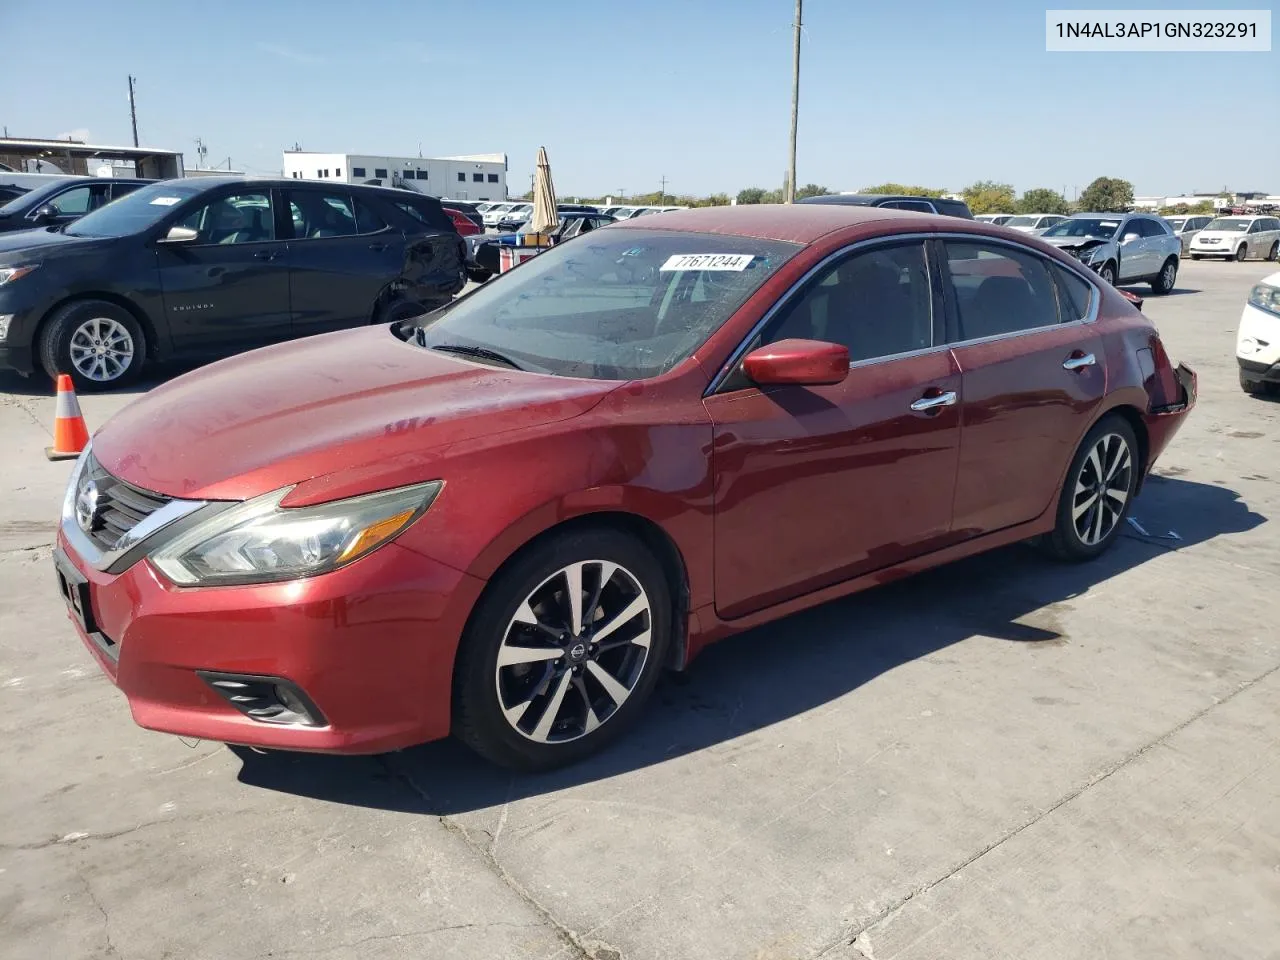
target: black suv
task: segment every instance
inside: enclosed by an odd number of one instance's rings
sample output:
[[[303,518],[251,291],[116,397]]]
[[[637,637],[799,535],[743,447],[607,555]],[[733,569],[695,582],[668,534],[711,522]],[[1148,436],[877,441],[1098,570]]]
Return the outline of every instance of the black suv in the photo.
[[[69,178],[42,185],[24,193],[0,207],[0,233],[69,224],[83,216],[154,181],[133,179],[101,178]]]
[[[802,203],[836,204],[883,207],[939,214],[968,219],[974,219],[970,210],[965,202],[951,199],[928,197],[870,194],[840,194],[809,197],[796,201]]]
[[[0,237],[0,365],[27,374],[40,367],[50,374],[68,373],[81,390],[119,386],[137,375],[145,360],[222,355],[286,339],[419,314],[449,301],[464,285],[465,246],[436,198],[396,190],[290,180],[211,178],[160,182],[143,187],[61,229],[36,230]]]

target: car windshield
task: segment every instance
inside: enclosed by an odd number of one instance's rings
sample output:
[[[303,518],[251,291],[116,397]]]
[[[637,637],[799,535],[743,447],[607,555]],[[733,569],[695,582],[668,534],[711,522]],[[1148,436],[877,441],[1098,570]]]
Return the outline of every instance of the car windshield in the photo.
[[[398,333],[424,347],[504,357],[520,369],[563,376],[615,380],[642,379],[662,374],[689,356],[800,247],[793,243],[732,236],[610,228],[555,246],[441,310],[401,326]]]
[[[173,207],[201,193],[201,188],[173,181],[166,181],[141,188],[86,215],[65,228],[64,232],[70,235],[86,237],[116,237],[136,234],[153,226],[170,213]]]
[[[1003,225],[1012,227],[1025,226],[1035,226],[1039,218],[1028,216],[1015,216],[1004,220]]]
[[[1251,220],[1238,218],[1217,218],[1210,222],[1205,229],[1211,231],[1236,232],[1243,232],[1248,230],[1252,222]]]
[[[1056,237],[1074,238],[1079,237],[1094,237],[1108,239],[1114,236],[1120,225],[1120,219],[1083,218],[1068,218],[1047,229],[1041,236],[1049,238]]]

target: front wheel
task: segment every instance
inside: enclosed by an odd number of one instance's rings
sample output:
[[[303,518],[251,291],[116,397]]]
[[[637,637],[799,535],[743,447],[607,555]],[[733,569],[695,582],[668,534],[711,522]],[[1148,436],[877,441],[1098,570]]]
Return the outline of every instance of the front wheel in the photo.
[[[1154,295],[1165,295],[1172,291],[1175,285],[1178,265],[1178,258],[1170,257],[1165,263],[1157,277],[1149,282]]]
[[[1127,421],[1116,415],[1108,415],[1098,422],[1084,438],[1071,464],[1059,501],[1056,526],[1045,542],[1051,553],[1064,560],[1080,561],[1094,558],[1106,550],[1118,536],[1136,489],[1139,472],[1138,448],[1134,431]]]
[[[1115,285],[1117,277],[1117,270],[1115,264],[1111,262],[1106,262],[1099,272],[1101,279],[1110,285]]]
[[[1194,261],[1199,261],[1202,259],[1202,255],[1193,253],[1189,257]]]
[[[1247,256],[1247,248],[1245,244],[1241,244],[1234,255],[1234,259],[1239,262],[1245,261]]]
[[[604,746],[634,722],[655,684],[669,646],[673,618],[671,590],[661,564],[643,544],[627,534],[612,529],[591,529],[554,536],[534,545],[496,576],[479,602],[460,644],[454,679],[454,732],[481,755],[499,765],[522,770],[545,770],[580,760]]]
[[[55,312],[40,332],[38,346],[41,365],[53,379],[60,373],[69,373],[76,389],[85,393],[123,386],[137,378],[145,360],[146,342],[139,323],[127,310],[113,303],[99,300],[81,300],[66,305]]]

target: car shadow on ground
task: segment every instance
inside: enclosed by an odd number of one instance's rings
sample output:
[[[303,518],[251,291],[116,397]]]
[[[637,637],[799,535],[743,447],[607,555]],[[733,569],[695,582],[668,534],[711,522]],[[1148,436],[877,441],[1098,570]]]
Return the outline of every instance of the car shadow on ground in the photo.
[[[234,750],[243,761],[239,779],[247,785],[346,804],[440,816],[465,812],[603,779],[697,751],[767,727],[842,697],[883,673],[979,634],[1033,647],[1071,643],[1057,625],[1055,607],[1165,552],[1253,528],[1267,521],[1226,487],[1155,476],[1135,504],[1134,516],[1145,535],[1132,526],[1106,555],[1088,564],[1061,564],[1022,544],[965,560],[897,583],[825,605],[726,640],[701,655],[685,673],[666,676],[634,731],[596,756],[574,766],[547,774],[515,775],[490,765],[451,739],[379,757],[341,757]]]
[[[124,387],[103,392],[109,395],[139,396],[164,383],[208,364],[196,362],[152,364],[145,367],[142,376],[136,381]],[[27,376],[9,371],[0,371],[0,394],[30,397],[52,397],[55,393],[55,381],[40,371]]]
[[[1201,293],[1200,289],[1176,287],[1164,294],[1156,294],[1146,285],[1123,284],[1118,286],[1119,289],[1132,293],[1143,298],[1143,300],[1162,299],[1184,295]]]

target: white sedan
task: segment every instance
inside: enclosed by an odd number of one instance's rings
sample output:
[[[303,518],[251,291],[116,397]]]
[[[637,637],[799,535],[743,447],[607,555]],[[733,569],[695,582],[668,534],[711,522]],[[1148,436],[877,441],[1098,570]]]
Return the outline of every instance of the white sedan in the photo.
[[[1280,249],[1280,219],[1273,216],[1228,216],[1215,218],[1193,238],[1189,246],[1190,257],[1195,261],[1205,257],[1222,257],[1227,260],[1244,260],[1250,256],[1268,260],[1276,260]]]
[[[1245,392],[1252,394],[1280,391],[1280,271],[1270,275],[1254,286],[1240,319],[1236,351],[1239,368],[1240,385]]]

